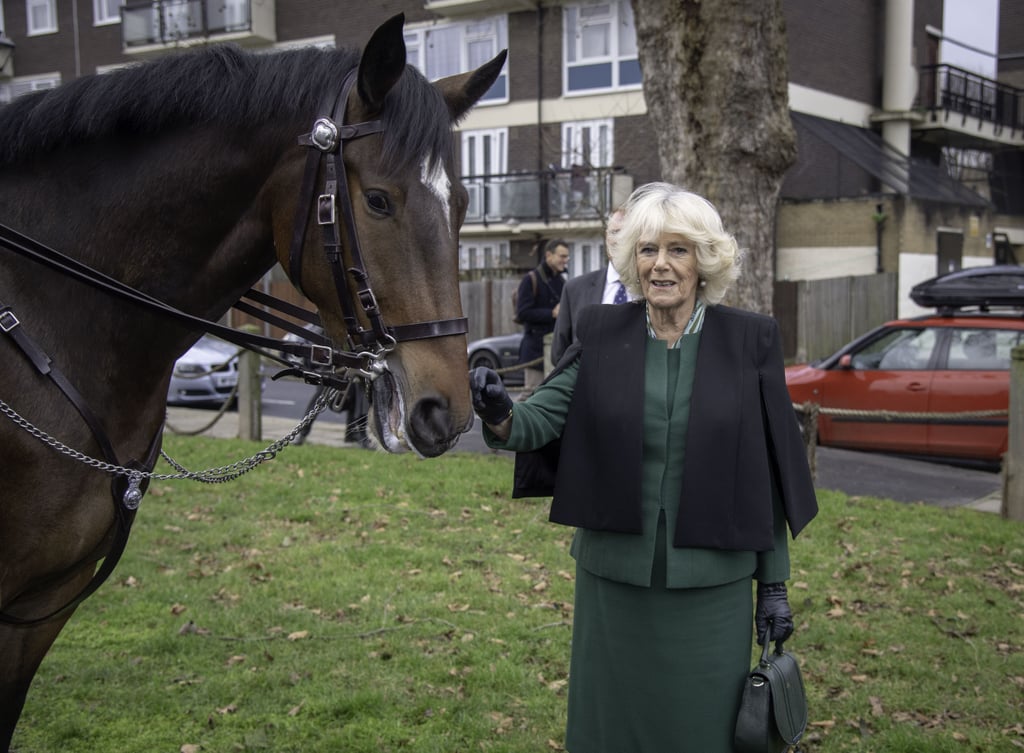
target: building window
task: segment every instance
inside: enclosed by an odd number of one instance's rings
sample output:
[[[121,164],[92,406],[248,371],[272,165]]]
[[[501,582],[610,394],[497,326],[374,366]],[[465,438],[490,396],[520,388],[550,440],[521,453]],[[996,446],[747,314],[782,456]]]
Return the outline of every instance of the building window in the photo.
[[[475,222],[505,218],[505,180],[504,175],[507,171],[507,158],[508,128],[481,130],[468,130],[461,133],[462,146],[461,153],[461,170],[464,185],[467,190],[469,198],[466,221]]]
[[[510,259],[510,249],[508,241],[477,241],[470,243],[460,243],[460,271],[469,272],[480,270],[492,270],[509,268],[511,264]]]
[[[30,36],[58,32],[55,0],[26,0],[27,34]]]
[[[570,263],[567,271],[570,278],[598,270],[604,267],[606,256],[603,240],[592,238],[565,238],[570,248]]]
[[[588,121],[571,121],[562,123],[562,167],[569,168],[574,166],[593,167],[611,167],[614,161],[614,126],[612,118]]]
[[[590,121],[571,121],[562,123],[562,145],[561,168],[555,173],[549,196],[549,212],[564,219],[576,219],[605,216],[610,212],[610,183],[607,168],[612,167],[614,158],[613,119],[602,119]]]
[[[121,0],[93,0],[94,8],[94,26],[107,25],[120,22],[120,9],[122,4]]]
[[[565,6],[563,18],[565,32],[564,49],[565,53],[564,90],[567,94],[575,93],[641,88],[642,80],[637,51],[634,17],[629,0],[616,0],[607,3]]]
[[[408,62],[422,72],[431,81],[474,69],[487,62],[508,46],[507,39],[507,19],[504,15],[460,23],[406,29],[405,36]],[[507,65],[495,82],[477,104],[507,102],[509,97]]]
[[[55,88],[61,84],[60,75],[52,75],[50,76],[14,80],[8,86],[8,101],[15,99],[20,96],[36,91]]]

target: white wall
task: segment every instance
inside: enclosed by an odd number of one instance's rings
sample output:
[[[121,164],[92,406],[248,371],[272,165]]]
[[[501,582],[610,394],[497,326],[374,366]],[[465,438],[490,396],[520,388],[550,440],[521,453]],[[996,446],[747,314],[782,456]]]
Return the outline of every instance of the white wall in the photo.
[[[898,282],[898,305],[897,314],[899,318],[904,318],[934,313],[934,309],[920,307],[910,299],[910,291],[916,284],[937,276],[937,258],[935,254],[923,254],[901,253],[899,257]],[[991,266],[993,262],[992,258],[964,256],[962,260],[962,268],[968,268],[984,266]]]
[[[858,247],[798,247],[778,248],[776,258],[776,279],[781,281],[786,280],[808,280],[874,274],[876,269],[876,248],[872,245]]]

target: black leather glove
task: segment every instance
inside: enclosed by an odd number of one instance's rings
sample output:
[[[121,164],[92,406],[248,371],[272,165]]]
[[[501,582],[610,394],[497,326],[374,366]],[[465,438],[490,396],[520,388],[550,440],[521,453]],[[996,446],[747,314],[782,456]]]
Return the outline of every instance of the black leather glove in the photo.
[[[755,618],[758,644],[763,645],[771,622],[771,633],[770,640],[782,642],[789,638],[793,631],[794,627],[790,606],[788,602],[786,585],[782,583],[762,583],[758,582],[757,591]]]
[[[494,371],[486,367],[478,367],[470,371],[470,385],[473,407],[476,414],[487,424],[494,426],[501,424],[511,416],[513,404],[499,375]]]

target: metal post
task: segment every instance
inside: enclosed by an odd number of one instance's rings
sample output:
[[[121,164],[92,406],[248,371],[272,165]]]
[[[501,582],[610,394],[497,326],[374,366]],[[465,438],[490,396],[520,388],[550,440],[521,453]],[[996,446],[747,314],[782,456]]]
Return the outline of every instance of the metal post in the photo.
[[[1024,346],[1018,345],[1011,352],[1010,385],[1008,423],[1008,450],[1003,459],[1003,492],[1001,510],[1002,516],[1007,519],[1024,521]]]
[[[246,350],[239,355],[238,423],[238,438],[247,440],[262,441],[261,383],[260,374],[260,356],[254,352]]]

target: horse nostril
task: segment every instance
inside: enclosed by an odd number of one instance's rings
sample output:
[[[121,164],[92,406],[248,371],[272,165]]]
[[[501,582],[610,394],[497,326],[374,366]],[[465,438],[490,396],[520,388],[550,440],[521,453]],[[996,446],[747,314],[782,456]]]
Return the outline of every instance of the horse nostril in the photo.
[[[413,409],[409,424],[412,442],[420,453],[427,457],[435,457],[447,450],[456,434],[451,424],[451,415],[448,409],[447,401],[440,398],[425,398],[418,401]]]

